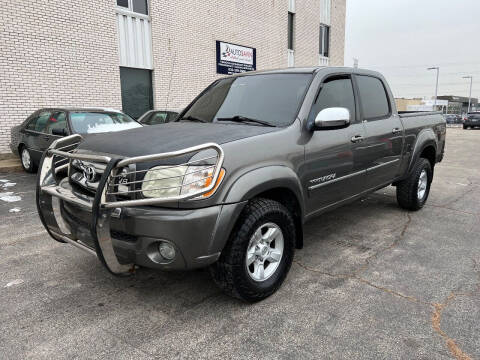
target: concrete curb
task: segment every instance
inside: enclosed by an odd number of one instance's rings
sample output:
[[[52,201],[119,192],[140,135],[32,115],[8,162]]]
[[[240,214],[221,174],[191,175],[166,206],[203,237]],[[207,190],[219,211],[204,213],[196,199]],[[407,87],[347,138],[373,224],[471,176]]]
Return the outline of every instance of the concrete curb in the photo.
[[[0,172],[5,173],[19,172],[23,171],[23,169],[19,159],[17,158],[8,158],[10,159],[6,159],[0,160]]]

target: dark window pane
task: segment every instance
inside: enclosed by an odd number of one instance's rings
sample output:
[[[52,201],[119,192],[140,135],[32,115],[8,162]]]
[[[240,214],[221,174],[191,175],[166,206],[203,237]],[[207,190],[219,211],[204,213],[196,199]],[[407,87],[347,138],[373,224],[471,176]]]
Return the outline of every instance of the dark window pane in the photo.
[[[355,118],[355,102],[353,88],[351,80],[348,78],[344,78],[329,80],[323,84],[316,103],[313,105],[309,120],[313,121],[320,111],[327,108],[336,107],[340,107],[347,108],[350,112],[350,119],[352,122]]]
[[[325,35],[325,39],[324,54],[325,57],[329,57],[329,53],[330,35],[330,28],[329,26],[325,26],[325,32],[324,30]]]
[[[190,108],[184,115],[184,117],[190,116],[199,118],[209,122],[215,122],[217,118],[228,118],[236,116],[242,116],[265,121],[276,126],[287,126],[293,122],[311,79],[312,74],[272,74],[268,75],[241,76],[223,79],[218,81],[193,103]]]
[[[143,14],[148,15],[148,5],[147,0],[132,0],[132,10],[135,12]]]
[[[67,129],[67,125],[66,116],[65,112],[57,112],[52,115],[49,119],[47,123],[47,133],[52,134],[53,134],[53,129]]]
[[[40,113],[36,121],[35,128],[34,130],[38,132],[46,132],[46,128],[47,122],[51,114],[52,113],[48,111],[44,111]]]
[[[123,111],[129,115],[137,119],[146,112],[152,109],[153,99],[151,71],[149,70],[120,67],[121,92],[122,96],[122,103]]]
[[[358,76],[357,79],[362,106],[362,110],[364,119],[369,119],[383,117],[387,116],[390,111],[389,103],[385,89],[381,81],[376,78],[368,76]]]
[[[128,0],[117,0],[117,6],[128,8]]]
[[[294,24],[294,14],[289,12],[288,15],[288,49],[293,50],[293,42],[294,37],[293,33],[294,29],[293,30]]]
[[[325,25],[320,25],[319,38],[319,54],[328,58],[329,54],[330,32],[330,27]]]
[[[31,130],[35,130],[36,124],[36,122],[38,118],[38,116],[34,116],[28,123],[26,127],[26,129]]]

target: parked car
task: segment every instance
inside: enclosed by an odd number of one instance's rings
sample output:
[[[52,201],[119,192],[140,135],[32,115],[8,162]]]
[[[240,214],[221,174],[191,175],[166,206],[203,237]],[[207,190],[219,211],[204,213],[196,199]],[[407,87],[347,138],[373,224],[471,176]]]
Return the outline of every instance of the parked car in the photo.
[[[76,135],[56,141],[46,153],[37,187],[37,204],[42,222],[54,239],[71,244],[97,256],[110,272],[117,274],[129,273],[135,265],[166,270],[191,269],[209,266],[214,280],[226,293],[249,302],[261,300],[272,294],[281,286],[291,266],[295,249],[303,248],[303,223],[312,218],[391,184],[396,186],[398,204],[405,209],[414,211],[422,208],[428,197],[436,163],[443,159],[447,124],[441,114],[434,112],[398,113],[389,87],[383,76],[376,72],[350,68],[322,67],[278,70],[239,74],[216,80],[181,113],[177,121],[159,126],[139,128],[115,134],[106,134],[86,138]],[[69,176],[55,178],[54,159],[62,156],[70,160]],[[80,142],[74,153],[64,153],[59,148]],[[61,199],[61,209],[52,205],[52,197]]]
[[[180,110],[150,110],[141,116],[138,120],[141,124],[146,125],[152,125],[161,124],[174,121],[178,117]]]
[[[101,108],[97,109],[89,108],[45,108],[36,111],[32,114],[20,125],[16,126],[11,129],[11,138],[10,147],[12,152],[20,157],[23,168],[28,172],[35,172],[37,168],[43,153],[55,140],[68,135],[75,134],[90,135],[88,134],[117,131],[133,128],[141,127],[141,125],[122,112],[112,109]]]
[[[473,128],[480,127],[480,112],[469,112],[464,119],[463,125],[463,129]]]
[[[445,118],[447,124],[454,124],[458,123],[458,116],[455,114],[444,114],[444,118]]]

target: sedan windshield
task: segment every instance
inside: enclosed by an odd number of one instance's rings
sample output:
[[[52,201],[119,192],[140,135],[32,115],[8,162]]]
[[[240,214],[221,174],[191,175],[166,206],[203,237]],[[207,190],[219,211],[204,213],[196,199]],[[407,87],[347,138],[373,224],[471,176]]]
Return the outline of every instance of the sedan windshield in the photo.
[[[119,131],[134,128],[143,126],[125,114],[114,112],[71,112],[70,117],[72,126],[75,133],[83,134],[96,133]]]
[[[301,103],[312,78],[312,74],[303,74],[269,74],[234,77],[219,80],[209,87],[192,105],[183,115],[182,119],[200,122],[217,122],[227,123],[231,118],[231,123],[240,123],[239,119],[243,119],[242,123],[259,126],[263,122],[273,126],[288,126],[294,121]]]

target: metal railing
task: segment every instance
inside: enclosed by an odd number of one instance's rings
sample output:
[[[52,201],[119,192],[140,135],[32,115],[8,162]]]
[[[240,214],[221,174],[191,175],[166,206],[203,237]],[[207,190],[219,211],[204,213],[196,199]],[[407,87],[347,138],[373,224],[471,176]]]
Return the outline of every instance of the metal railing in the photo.
[[[199,197],[212,191],[216,186],[222,167],[224,159],[224,153],[220,146],[214,143],[208,143],[176,151],[120,159],[102,155],[79,153],[73,149],[81,143],[82,137],[77,134],[56,140],[45,152],[42,159],[39,172],[37,186],[37,206],[42,223],[53,238],[62,242],[66,242],[97,256],[110,272],[117,274],[127,273],[133,268],[134,264],[121,264],[115,254],[110,233],[110,220],[113,212],[118,212],[118,208],[170,203]],[[98,183],[94,198],[86,196],[79,196],[67,183],[73,160],[104,164],[105,169]],[[93,248],[75,238],[68,224],[63,218],[61,208],[61,201],[73,204],[85,209],[92,214],[90,233],[94,244]],[[142,193],[156,191],[160,189],[136,189],[146,181],[162,181],[181,177],[179,184],[170,188],[178,188],[178,195],[165,197],[146,197],[140,198]],[[189,161],[183,161],[179,164],[163,166],[159,169],[147,169],[137,170],[138,164],[152,163],[161,160],[170,160],[176,157],[183,158],[188,155],[192,155]],[[186,167],[186,171],[183,175],[173,176],[167,176],[146,180],[137,178],[150,171],[159,173],[163,170],[181,167]],[[203,181],[208,185],[186,194],[182,194],[182,188]],[[209,173],[205,176],[184,184],[184,177],[208,169]],[[61,166],[62,170],[68,169],[67,177],[61,178],[59,169],[54,165],[59,162],[58,157],[69,162]],[[195,160],[195,155],[205,151],[216,153]],[[203,168],[189,171],[189,166],[201,164]],[[118,198],[120,195],[133,197],[129,199]],[[130,179],[123,183],[117,181],[122,178]],[[119,190],[119,185],[123,185],[128,190]],[[160,187],[164,189],[169,187]]]

